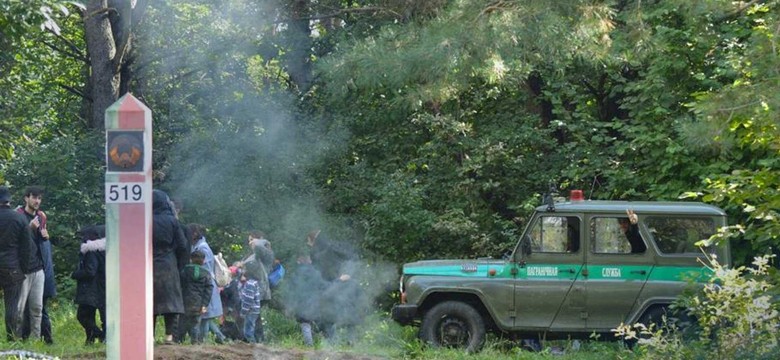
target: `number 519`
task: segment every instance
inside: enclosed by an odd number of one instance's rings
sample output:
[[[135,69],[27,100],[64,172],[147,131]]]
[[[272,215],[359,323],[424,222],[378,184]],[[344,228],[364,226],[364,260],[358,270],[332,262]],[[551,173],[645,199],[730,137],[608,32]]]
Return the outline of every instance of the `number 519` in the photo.
[[[111,183],[113,184],[106,183],[106,203],[125,203],[142,202],[143,198],[143,184],[139,183]]]

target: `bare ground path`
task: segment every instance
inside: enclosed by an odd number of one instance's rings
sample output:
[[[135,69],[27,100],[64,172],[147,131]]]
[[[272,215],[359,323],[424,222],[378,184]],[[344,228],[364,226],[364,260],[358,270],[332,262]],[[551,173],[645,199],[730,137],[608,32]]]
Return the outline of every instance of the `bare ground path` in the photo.
[[[259,344],[234,343],[223,345],[154,345],[154,360],[216,360],[239,359],[296,360],[378,360],[387,358],[326,350],[306,350],[273,348]],[[65,359],[105,359],[105,353],[91,353],[72,357],[65,357]]]

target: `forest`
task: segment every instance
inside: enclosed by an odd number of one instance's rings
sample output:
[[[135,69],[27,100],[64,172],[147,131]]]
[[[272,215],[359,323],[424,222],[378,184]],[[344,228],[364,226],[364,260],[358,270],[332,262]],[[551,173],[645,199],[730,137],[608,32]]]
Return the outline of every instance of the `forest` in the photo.
[[[206,225],[210,243],[232,260],[243,254],[247,231],[258,229],[266,232],[281,260],[293,261],[309,230],[322,229],[333,238],[354,244],[368,258],[393,265],[428,258],[499,257],[514,246],[529,216],[552,183],[563,193],[582,188],[586,199],[700,201],[718,206],[729,213],[729,225],[720,236],[732,242],[734,265],[748,265],[756,255],[777,254],[780,243],[780,1],[594,0],[169,0],[0,0],[0,182],[10,186],[20,204],[24,187],[33,183],[47,188],[42,207],[49,216],[49,232],[62,243],[55,250],[55,265],[63,298],[72,295],[71,271],[78,252],[77,229],[105,221],[105,109],[129,92],[153,110],[153,184],[183,204],[182,220]]]

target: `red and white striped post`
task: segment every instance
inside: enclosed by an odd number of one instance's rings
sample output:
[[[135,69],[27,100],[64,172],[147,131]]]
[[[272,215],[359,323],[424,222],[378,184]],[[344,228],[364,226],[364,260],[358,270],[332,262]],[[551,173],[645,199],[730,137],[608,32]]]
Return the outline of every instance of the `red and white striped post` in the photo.
[[[106,210],[106,267],[107,359],[153,359],[153,325],[152,200],[152,121],[151,110],[136,98],[128,93],[107,109],[105,114],[107,171],[105,178]]]

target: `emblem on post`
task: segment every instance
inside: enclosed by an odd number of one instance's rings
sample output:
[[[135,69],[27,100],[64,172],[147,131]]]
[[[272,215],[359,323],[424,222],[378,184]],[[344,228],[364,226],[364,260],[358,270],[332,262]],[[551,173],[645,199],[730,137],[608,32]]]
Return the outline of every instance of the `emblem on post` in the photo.
[[[144,164],[145,148],[143,138],[144,133],[143,130],[133,131],[124,130],[120,131],[107,131],[107,171],[112,172],[140,172],[144,171]]]

